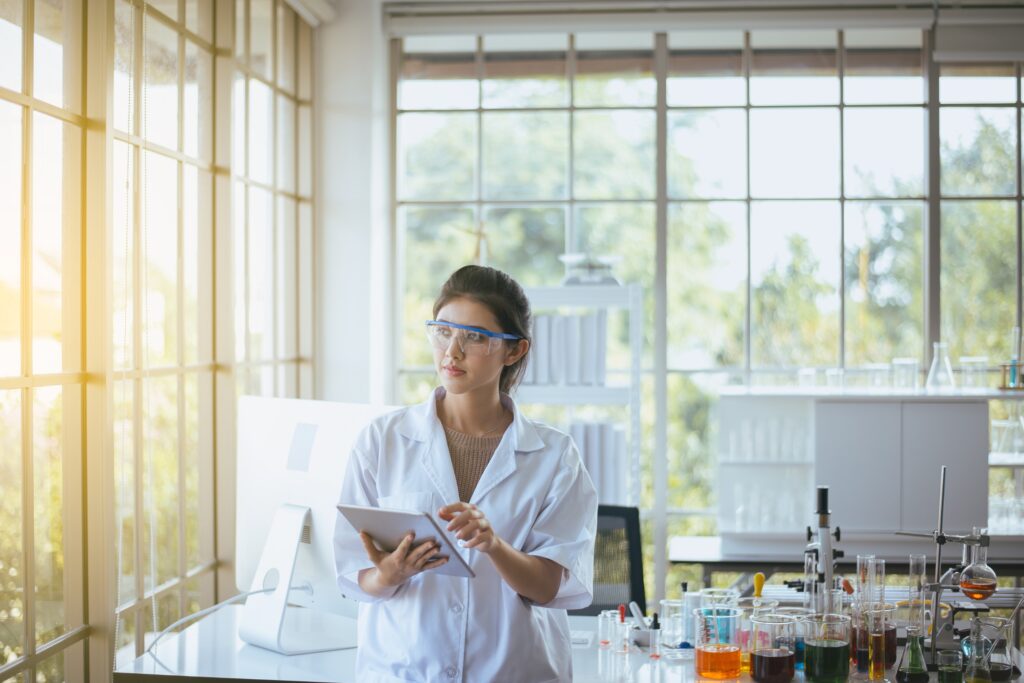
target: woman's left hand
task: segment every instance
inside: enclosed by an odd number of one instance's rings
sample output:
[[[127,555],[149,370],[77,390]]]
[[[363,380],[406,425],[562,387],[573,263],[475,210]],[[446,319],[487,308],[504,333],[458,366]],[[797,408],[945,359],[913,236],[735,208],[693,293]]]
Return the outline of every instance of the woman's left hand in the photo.
[[[461,541],[462,547],[478,550],[487,554],[493,551],[501,542],[500,538],[495,535],[493,528],[482,511],[472,504],[462,502],[458,502],[439,508],[439,516],[446,521],[450,522],[447,527],[448,531],[455,532],[457,539]]]

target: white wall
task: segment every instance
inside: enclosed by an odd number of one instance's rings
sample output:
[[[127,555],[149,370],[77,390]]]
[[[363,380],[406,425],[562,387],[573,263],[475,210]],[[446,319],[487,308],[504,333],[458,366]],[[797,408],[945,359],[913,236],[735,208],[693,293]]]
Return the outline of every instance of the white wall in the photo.
[[[389,171],[389,111],[388,42],[383,33],[380,0],[335,0],[336,18],[318,29],[315,44],[316,62],[314,148],[317,181],[316,386],[317,398],[344,401],[391,401],[391,363],[387,350],[389,301],[391,286],[387,265],[390,252]]]

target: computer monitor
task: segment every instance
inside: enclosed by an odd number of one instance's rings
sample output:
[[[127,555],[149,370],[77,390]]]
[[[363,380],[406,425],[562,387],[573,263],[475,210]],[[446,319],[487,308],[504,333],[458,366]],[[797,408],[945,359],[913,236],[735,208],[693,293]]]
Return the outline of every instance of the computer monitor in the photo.
[[[244,396],[239,399],[237,417],[236,584],[240,592],[277,588],[273,591],[248,596],[238,633],[246,642],[288,655],[356,647],[356,602],[343,597],[336,582],[333,549],[333,538],[338,502],[349,455],[358,433],[374,418],[396,409],[386,406]]]

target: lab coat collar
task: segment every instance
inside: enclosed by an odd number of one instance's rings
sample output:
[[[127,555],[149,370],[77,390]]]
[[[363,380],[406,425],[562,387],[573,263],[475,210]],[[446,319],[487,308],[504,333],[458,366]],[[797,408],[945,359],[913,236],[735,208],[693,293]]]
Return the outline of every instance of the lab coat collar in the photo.
[[[427,443],[427,453],[421,464],[445,501],[452,502],[459,500],[457,488],[443,427],[437,417],[436,400],[444,396],[445,388],[439,387],[421,404],[408,408],[397,427],[399,433],[410,439]],[[545,446],[535,426],[521,414],[514,402],[509,396],[502,394],[499,399],[505,407],[513,412],[513,421],[511,429],[507,430],[481,477],[472,495],[471,502],[475,503],[502,481],[513,474],[516,469],[516,454],[541,450]]]
[[[437,387],[425,401],[406,410],[397,427],[400,434],[415,441],[426,442],[430,441],[435,428],[440,425],[436,410],[436,400],[444,396],[446,390],[442,387]],[[531,421],[523,416],[513,399],[503,392],[500,397],[503,406],[513,412],[512,432],[514,436],[512,447],[515,452],[531,452],[544,448],[544,443]]]

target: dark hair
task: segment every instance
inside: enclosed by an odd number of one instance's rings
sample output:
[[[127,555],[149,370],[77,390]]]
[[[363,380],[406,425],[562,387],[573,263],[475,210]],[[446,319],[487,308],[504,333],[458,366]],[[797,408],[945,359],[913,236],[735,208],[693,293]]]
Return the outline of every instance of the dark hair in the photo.
[[[532,317],[529,302],[521,286],[509,275],[495,268],[473,265],[467,265],[456,270],[442,286],[441,291],[433,306],[433,317],[437,316],[439,310],[453,299],[463,297],[475,300],[488,308],[495,317],[503,332],[516,335],[533,343],[530,334]],[[527,353],[514,363],[503,368],[500,379],[500,392],[510,393],[520,381],[525,368]],[[513,345],[519,342],[508,340],[506,344]]]

